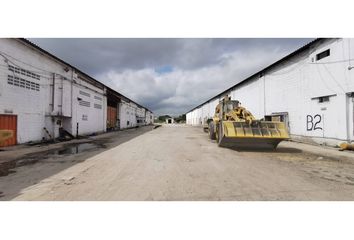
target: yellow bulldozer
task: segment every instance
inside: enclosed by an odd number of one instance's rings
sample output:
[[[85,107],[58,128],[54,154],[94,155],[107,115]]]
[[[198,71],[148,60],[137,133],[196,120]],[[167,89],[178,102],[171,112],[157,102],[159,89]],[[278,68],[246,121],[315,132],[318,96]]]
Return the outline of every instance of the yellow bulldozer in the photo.
[[[208,120],[208,130],[210,139],[215,140],[219,146],[224,147],[247,148],[270,148],[275,149],[282,140],[289,139],[289,135],[285,123],[278,121],[272,121],[256,120],[252,113],[245,108],[241,106],[240,102],[236,100],[232,100],[227,95],[217,106],[215,110],[215,114],[213,118]]]

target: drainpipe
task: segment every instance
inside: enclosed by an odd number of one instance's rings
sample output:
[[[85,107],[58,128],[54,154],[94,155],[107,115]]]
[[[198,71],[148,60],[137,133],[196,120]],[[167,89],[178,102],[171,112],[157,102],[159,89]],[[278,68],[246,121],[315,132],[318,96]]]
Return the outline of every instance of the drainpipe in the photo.
[[[76,132],[76,138],[80,137],[79,136],[79,124],[77,121]]]
[[[71,111],[70,115],[73,120],[73,87],[74,75],[74,71],[72,68],[72,72],[71,85],[71,102],[70,100],[71,104]]]
[[[263,91],[264,89],[263,96],[264,97],[263,101],[264,107],[263,105],[264,109],[264,118],[266,114],[266,84],[265,75],[263,72]]]
[[[52,115],[51,113],[52,117],[52,121],[53,119],[54,118],[54,123],[52,133],[53,138],[55,138],[55,135],[56,123],[55,119],[53,116],[55,108],[55,104],[54,106],[55,102],[55,73],[53,73],[52,84],[53,85],[52,90]]]
[[[55,108],[54,107],[55,93],[55,73],[53,73],[52,86],[53,86],[52,91],[52,113],[53,113]]]

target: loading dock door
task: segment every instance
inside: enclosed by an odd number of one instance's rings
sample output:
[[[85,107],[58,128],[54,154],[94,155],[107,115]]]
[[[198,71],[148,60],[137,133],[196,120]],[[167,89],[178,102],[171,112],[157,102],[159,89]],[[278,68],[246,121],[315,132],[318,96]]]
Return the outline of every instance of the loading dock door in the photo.
[[[117,126],[117,108],[116,108],[109,106],[107,108],[107,129],[115,129]]]
[[[0,130],[8,130],[12,131],[12,137],[2,142],[0,140],[0,147],[4,147],[14,145],[16,145],[17,141],[17,116],[15,115],[1,115],[0,113]]]

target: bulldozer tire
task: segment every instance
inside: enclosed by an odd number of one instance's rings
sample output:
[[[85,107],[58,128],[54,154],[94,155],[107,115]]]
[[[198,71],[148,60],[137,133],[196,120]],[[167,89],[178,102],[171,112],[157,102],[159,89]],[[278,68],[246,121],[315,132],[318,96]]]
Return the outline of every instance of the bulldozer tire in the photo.
[[[219,122],[216,132],[217,136],[217,142],[220,147],[221,140],[223,136],[222,128],[222,124],[223,123]]]
[[[213,122],[210,122],[209,125],[209,136],[211,140],[215,140],[216,138],[215,129],[214,129],[215,127]]]

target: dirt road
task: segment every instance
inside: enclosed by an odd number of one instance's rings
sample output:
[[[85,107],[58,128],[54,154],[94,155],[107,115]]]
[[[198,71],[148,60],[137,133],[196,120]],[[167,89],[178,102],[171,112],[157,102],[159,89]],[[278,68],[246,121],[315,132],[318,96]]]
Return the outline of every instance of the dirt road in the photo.
[[[132,139],[154,129],[153,125],[144,127],[129,129],[122,131],[116,131],[74,140],[67,142],[63,142],[52,144],[38,144],[33,146],[21,145],[8,148],[4,151],[0,151],[0,200],[9,200],[21,193],[21,190],[38,183],[64,170],[84,161],[89,158]]]
[[[324,156],[303,151],[302,144],[283,141],[276,152],[240,152],[225,148],[220,148],[208,139],[206,134],[199,128],[180,125],[182,126],[165,126],[152,130],[92,157],[44,179],[32,186],[22,189],[21,194],[14,200],[354,200],[354,163],[349,158],[338,160],[334,159],[329,153]]]

